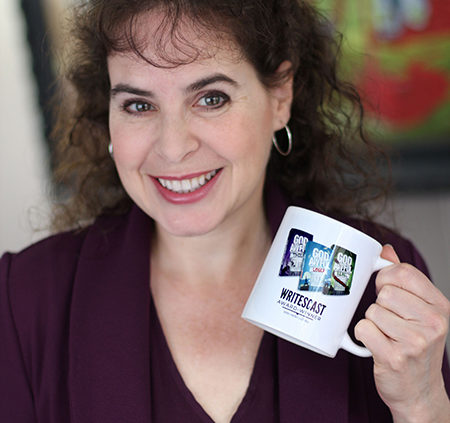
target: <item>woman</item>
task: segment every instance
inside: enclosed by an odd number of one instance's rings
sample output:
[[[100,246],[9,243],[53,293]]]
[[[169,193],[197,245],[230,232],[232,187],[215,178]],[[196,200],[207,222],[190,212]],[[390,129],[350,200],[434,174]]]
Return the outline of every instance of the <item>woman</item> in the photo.
[[[359,119],[355,130],[349,106],[361,104],[353,88],[337,79],[333,40],[328,27],[306,1],[159,1],[95,0],[80,6],[74,19],[75,37],[68,76],[76,94],[60,118],[59,135],[62,140],[58,176],[66,184],[70,199],[55,216],[56,227],[80,226],[41,242],[16,255],[4,255],[1,264],[0,366],[2,370],[0,420],[11,422],[240,422],[291,422],[446,421],[450,408],[444,384],[449,368],[443,357],[450,305],[428,279],[424,263],[410,243],[391,232],[349,217],[358,211],[357,205],[375,193],[369,177],[373,170],[361,164],[362,152],[375,150],[364,137]],[[334,215],[394,246],[384,246],[383,257],[398,263],[382,271],[370,285],[355,316],[355,334],[373,353],[373,360],[353,357],[342,351],[332,361],[268,334],[239,318],[287,204],[299,204]],[[361,154],[356,161],[344,141],[360,131]]]

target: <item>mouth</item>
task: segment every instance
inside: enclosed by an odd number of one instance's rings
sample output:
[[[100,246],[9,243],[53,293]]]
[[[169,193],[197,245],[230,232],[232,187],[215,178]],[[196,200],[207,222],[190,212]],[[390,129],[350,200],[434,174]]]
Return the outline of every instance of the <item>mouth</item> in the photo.
[[[206,173],[183,179],[168,179],[160,177],[156,178],[160,185],[167,190],[177,194],[185,194],[194,192],[198,190],[210,182],[217,174],[221,169],[216,169]]]

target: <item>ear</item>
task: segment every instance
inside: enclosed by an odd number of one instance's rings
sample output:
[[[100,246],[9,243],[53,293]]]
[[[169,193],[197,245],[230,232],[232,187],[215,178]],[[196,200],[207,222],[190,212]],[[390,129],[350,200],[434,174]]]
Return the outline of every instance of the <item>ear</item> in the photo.
[[[274,123],[274,131],[280,130],[286,125],[290,118],[291,112],[291,108],[293,97],[293,79],[292,66],[290,61],[285,61],[281,63],[276,72],[280,75],[284,76],[278,85],[269,89],[273,99]]]

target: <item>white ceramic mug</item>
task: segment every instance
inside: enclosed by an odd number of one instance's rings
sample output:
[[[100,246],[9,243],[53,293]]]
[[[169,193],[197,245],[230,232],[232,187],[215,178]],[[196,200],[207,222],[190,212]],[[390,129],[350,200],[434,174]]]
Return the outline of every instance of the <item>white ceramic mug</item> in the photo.
[[[242,315],[244,319],[282,338],[329,357],[334,357],[340,348],[359,356],[366,357],[371,355],[369,350],[354,343],[347,332],[348,327],[372,273],[393,263],[380,257],[382,246],[379,242],[360,231],[334,219],[306,209],[291,206],[287,209]]]

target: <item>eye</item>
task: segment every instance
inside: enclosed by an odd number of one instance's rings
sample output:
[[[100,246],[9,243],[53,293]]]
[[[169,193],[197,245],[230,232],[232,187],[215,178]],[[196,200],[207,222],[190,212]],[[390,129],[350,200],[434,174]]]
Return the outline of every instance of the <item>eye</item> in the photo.
[[[133,114],[136,114],[143,113],[151,111],[156,110],[154,106],[151,104],[144,101],[136,101],[132,100],[124,103],[123,108],[126,112]]]
[[[221,107],[227,103],[231,99],[226,94],[219,92],[211,92],[201,97],[199,101],[195,105],[199,107],[204,107],[210,109],[216,109]]]

